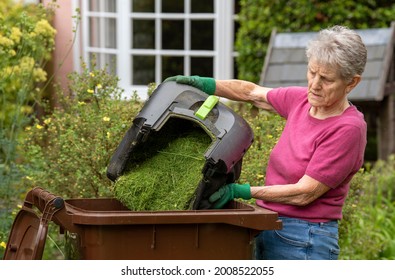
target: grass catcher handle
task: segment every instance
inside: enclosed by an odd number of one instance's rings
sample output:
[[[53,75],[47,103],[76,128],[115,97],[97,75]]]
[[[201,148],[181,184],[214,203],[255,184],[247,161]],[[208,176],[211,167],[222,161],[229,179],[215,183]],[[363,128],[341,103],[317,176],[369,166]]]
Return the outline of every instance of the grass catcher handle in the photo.
[[[208,97],[195,114],[197,117],[203,120],[206,118],[209,113],[215,106],[218,102],[219,101],[219,97],[211,95],[211,96]]]

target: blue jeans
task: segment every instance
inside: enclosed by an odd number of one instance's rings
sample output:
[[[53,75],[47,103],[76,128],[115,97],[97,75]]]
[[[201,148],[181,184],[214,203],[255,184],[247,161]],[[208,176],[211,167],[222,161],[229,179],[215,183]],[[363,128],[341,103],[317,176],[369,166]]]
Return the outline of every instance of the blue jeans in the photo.
[[[337,260],[340,249],[338,245],[338,221],[333,221],[322,223],[315,223],[304,221],[299,219],[284,217],[279,217],[283,224],[283,230],[271,230],[263,231],[255,238],[255,255],[256,259],[276,260]]]

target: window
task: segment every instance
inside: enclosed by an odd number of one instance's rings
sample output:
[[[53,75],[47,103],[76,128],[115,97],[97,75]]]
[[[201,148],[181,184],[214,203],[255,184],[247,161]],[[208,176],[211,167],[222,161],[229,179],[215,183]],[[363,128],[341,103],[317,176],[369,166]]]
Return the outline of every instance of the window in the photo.
[[[217,78],[233,78],[234,66],[234,13],[234,1],[212,0],[90,0],[81,2],[82,28],[82,55],[85,61],[95,59],[98,67],[106,67],[120,78],[120,85],[129,96],[135,89],[142,98],[146,98],[148,84],[152,82],[159,83],[167,77],[179,74],[209,76]]]

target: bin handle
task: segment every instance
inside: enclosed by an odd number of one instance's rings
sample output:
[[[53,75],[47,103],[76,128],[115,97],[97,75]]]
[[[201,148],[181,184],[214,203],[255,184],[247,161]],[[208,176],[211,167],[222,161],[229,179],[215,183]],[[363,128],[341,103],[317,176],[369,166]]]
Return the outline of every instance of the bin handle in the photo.
[[[41,259],[43,254],[45,244],[48,230],[48,224],[52,219],[55,213],[64,208],[65,204],[63,198],[56,196],[49,192],[41,188],[37,187],[28,192],[25,199],[24,207],[32,209],[33,205],[37,207],[42,213],[40,217],[39,225],[35,241],[36,246],[34,247],[34,251],[33,253],[34,259]]]
[[[79,231],[78,227],[75,226],[72,221],[72,214],[68,213],[69,209],[67,206],[67,202],[61,197],[55,195],[44,189],[40,187],[35,187],[27,193],[24,203],[24,207],[32,209],[34,205],[38,210],[40,210],[42,214],[40,218],[41,222],[45,223],[49,223],[51,220],[63,229],[73,232],[78,233]]]
[[[46,208],[48,204],[52,204],[51,205],[54,210],[59,210],[63,208],[64,206],[64,199],[51,193],[45,190],[40,187],[35,187],[37,188],[32,189],[27,195],[25,199],[25,203],[29,204],[30,209],[32,205],[36,206],[38,209],[44,213],[44,209]]]

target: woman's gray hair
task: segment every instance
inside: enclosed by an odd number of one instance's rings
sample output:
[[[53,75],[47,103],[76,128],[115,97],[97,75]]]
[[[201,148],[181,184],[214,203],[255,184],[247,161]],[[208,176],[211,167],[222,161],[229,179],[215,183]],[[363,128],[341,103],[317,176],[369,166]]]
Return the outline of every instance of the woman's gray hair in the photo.
[[[335,26],[319,31],[317,38],[309,42],[305,52],[309,62],[312,59],[319,63],[328,64],[333,67],[337,67],[339,69],[341,77],[346,81],[350,81],[356,75],[362,75],[364,70],[367,58],[367,52],[366,47],[362,41],[361,37],[354,31],[344,26]]]

